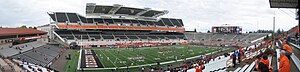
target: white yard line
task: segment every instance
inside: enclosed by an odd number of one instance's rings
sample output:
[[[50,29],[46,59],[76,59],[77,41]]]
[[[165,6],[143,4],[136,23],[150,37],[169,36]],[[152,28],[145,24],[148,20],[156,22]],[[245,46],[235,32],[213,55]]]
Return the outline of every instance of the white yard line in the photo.
[[[151,64],[147,64],[136,66],[127,66],[130,68],[139,67],[144,66],[157,65],[157,63],[153,63]],[[87,68],[84,70],[97,70],[110,69],[116,69],[114,68]],[[183,59],[179,59],[179,60],[174,61],[170,61],[159,63],[162,64],[167,64],[177,62],[183,61]],[[185,59],[187,60],[197,58],[202,56],[200,55],[196,56],[195,56],[187,58]],[[128,67],[120,67],[120,69],[123,69]],[[210,54],[211,53],[207,54],[210,55]]]
[[[82,54],[82,49],[80,49],[80,51],[78,61],[77,70],[79,70],[81,65],[81,54],[82,56],[81,52]],[[72,50],[71,53],[73,52]],[[76,51],[75,50],[75,52],[76,52]]]
[[[98,58],[103,66],[104,69],[105,67],[105,66],[101,59],[99,59],[101,57],[97,55],[99,54],[96,54],[97,58]]]
[[[158,58],[152,55],[146,55],[151,57],[154,58]],[[161,59],[162,59],[169,60],[163,57],[158,57]],[[154,62],[156,62],[155,60]]]
[[[117,67],[110,59],[109,61],[116,67]],[[105,55],[105,57],[107,57],[105,53],[104,53],[100,50],[101,53]]]
[[[175,61],[174,60],[170,61],[168,61],[160,63],[161,65],[166,64],[173,63],[177,62],[184,61],[183,59],[179,59]],[[147,64],[135,66],[128,66],[129,69],[130,68],[132,68],[144,66],[157,65],[157,63],[150,63],[152,64]],[[85,70],[99,70],[112,69],[116,69],[114,68],[85,68]],[[186,58],[186,60],[194,59],[203,56],[201,55],[197,55],[199,56],[195,56]],[[213,52],[205,54],[206,55],[210,55],[210,54],[218,52],[219,51],[213,51]],[[119,67],[119,69],[120,69],[128,68],[127,67]],[[111,54],[116,57],[116,56],[109,52]],[[101,49],[100,51],[102,52]],[[105,56],[107,57],[106,54]],[[153,57],[152,55],[151,57]]]
[[[119,60],[122,60],[120,59],[109,51],[107,52],[111,54]],[[140,64],[138,64],[133,61],[129,59],[131,62],[136,64],[138,65]],[[122,55],[121,56],[125,58],[127,58]],[[123,64],[127,65],[124,63],[123,63]],[[129,66],[128,64],[127,66]]]
[[[136,57],[129,52],[127,52],[131,54],[126,54],[133,57]],[[141,61],[146,64],[148,64],[144,61]],[[145,59],[147,59],[147,58],[145,56]],[[148,59],[149,61],[150,60],[152,59]],[[152,60],[154,63],[155,61]],[[134,54],[137,55],[139,54]]]

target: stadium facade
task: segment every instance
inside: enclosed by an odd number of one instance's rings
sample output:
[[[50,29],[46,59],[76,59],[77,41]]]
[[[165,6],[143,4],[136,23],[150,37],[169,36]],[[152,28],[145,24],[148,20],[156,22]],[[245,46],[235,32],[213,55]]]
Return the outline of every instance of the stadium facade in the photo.
[[[117,4],[111,5],[113,6],[107,5],[97,5],[94,3],[86,3],[86,16],[83,16],[77,13],[65,12],[48,12],[48,16],[49,15],[53,21],[50,25],[47,25],[38,27],[39,30],[43,30],[49,32],[51,38],[66,44],[70,46],[78,46],[86,48],[93,47],[134,47],[151,46],[179,44],[186,44],[186,37],[183,33],[185,30],[183,22],[181,19],[169,18],[160,18],[158,17],[169,13],[165,10],[161,11],[157,10],[153,10],[149,8],[140,8],[126,7],[122,5]]]

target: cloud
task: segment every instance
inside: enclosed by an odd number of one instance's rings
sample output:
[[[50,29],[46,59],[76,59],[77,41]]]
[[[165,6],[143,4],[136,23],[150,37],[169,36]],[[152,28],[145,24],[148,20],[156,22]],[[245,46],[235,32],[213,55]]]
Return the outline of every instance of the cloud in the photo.
[[[161,17],[179,18],[183,19],[185,26],[186,30],[194,30],[195,28],[199,31],[205,32],[211,29],[212,26],[218,26],[226,23],[227,24],[235,25],[243,27],[243,31],[251,31],[259,29],[265,29],[272,30],[274,12],[276,15],[276,28],[287,30],[297,25],[298,24],[295,18],[295,10],[291,9],[272,9],[270,8],[268,0],[187,0],[126,0],[0,0],[0,12],[3,16],[0,16],[0,26],[7,27],[16,27],[22,25],[37,26],[49,23],[49,17],[46,12],[75,12],[85,16],[85,3],[94,3],[107,5],[120,4],[131,7],[143,8],[146,7],[159,10],[168,10],[170,13],[165,15]],[[292,15],[293,17],[288,16]]]

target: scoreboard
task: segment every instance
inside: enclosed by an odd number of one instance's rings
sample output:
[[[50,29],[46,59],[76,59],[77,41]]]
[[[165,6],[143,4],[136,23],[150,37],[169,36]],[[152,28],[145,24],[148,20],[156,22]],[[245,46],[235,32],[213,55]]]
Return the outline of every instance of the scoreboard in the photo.
[[[238,26],[216,26],[212,27],[212,33],[242,33],[242,28]]]

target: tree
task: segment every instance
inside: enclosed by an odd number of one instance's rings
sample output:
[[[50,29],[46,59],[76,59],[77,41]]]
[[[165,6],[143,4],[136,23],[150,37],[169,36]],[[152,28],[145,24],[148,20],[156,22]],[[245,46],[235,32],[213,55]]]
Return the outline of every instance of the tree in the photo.
[[[197,32],[196,28],[195,30],[194,28],[194,32]]]
[[[277,35],[281,34],[281,30],[279,28],[275,34]]]
[[[33,27],[33,29],[37,29],[37,27]]]
[[[28,28],[24,25],[23,25],[18,28]]]
[[[33,27],[29,27],[27,28],[31,28]]]
[[[265,40],[269,39],[269,35],[265,35],[267,36],[263,39]]]
[[[207,32],[208,33],[210,33],[209,29]]]

